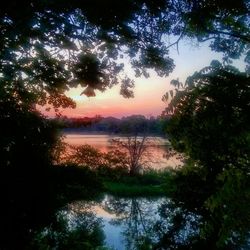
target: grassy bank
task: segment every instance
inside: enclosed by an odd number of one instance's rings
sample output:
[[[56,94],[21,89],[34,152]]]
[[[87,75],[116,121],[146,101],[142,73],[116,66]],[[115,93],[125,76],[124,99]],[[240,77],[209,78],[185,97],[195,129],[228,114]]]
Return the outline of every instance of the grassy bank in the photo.
[[[164,187],[163,189],[162,185],[142,185],[136,184],[130,185],[127,183],[121,183],[108,181],[103,183],[106,191],[111,194],[117,196],[127,197],[138,196],[160,196],[164,195]]]
[[[92,170],[86,167],[70,166],[56,166],[53,174],[57,184],[57,193],[60,194],[60,198],[64,202],[68,200],[85,199],[92,199],[102,195],[105,192],[117,196],[127,197],[142,196],[144,197],[149,196],[161,196],[166,195],[166,190],[171,189],[172,171],[163,171],[159,172],[155,171],[149,171],[142,174],[131,176],[127,173],[123,172],[117,172],[117,170],[111,170],[107,171],[103,174],[104,171]]]
[[[82,200],[80,199],[87,200],[96,199],[103,193],[104,189],[103,181],[96,172],[86,167],[80,167],[72,165],[70,166],[54,166],[51,172],[51,179],[53,179],[54,192],[56,193],[57,200],[58,206],[62,206],[69,202],[76,200]]]
[[[166,191],[171,182],[172,177],[172,173],[169,171],[160,172],[154,171],[150,171],[145,173],[134,176],[130,176],[126,175],[122,176],[119,180],[110,180],[108,177],[103,179],[104,190],[109,193],[113,195],[126,197],[137,196],[161,196],[166,195]]]

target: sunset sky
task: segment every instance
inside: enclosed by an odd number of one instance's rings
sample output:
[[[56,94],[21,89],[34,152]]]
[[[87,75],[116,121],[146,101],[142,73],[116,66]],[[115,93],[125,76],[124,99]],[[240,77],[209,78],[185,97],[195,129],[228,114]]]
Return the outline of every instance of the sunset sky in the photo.
[[[183,41],[179,47],[179,55],[174,48],[170,51],[170,55],[174,60],[176,66],[173,72],[166,78],[160,78],[153,72],[148,79],[142,78],[135,78],[134,98],[127,99],[121,96],[119,93],[120,86],[119,85],[107,90],[103,93],[97,91],[95,97],[87,97],[79,94],[83,91],[82,87],[74,88],[67,92],[67,95],[74,99],[77,105],[76,109],[66,109],[61,111],[61,114],[70,117],[77,117],[86,116],[91,117],[96,115],[100,115],[105,117],[112,116],[119,118],[130,115],[137,114],[141,114],[147,116],[156,116],[161,114],[165,107],[165,103],[162,102],[162,96],[171,88],[170,81],[179,77],[180,81],[185,81],[186,77],[206,66],[208,66],[213,59],[221,60],[222,55],[212,52],[206,44],[201,47],[197,47],[190,45],[190,43]],[[243,67],[243,65],[240,61],[235,65],[238,67]],[[53,113],[44,113],[49,116],[53,116]]]

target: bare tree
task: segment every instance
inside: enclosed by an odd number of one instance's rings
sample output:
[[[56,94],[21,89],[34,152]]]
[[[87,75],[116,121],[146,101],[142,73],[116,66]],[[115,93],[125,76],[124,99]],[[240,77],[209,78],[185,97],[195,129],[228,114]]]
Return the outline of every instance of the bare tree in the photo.
[[[111,140],[112,145],[118,150],[123,152],[127,154],[128,160],[128,166],[130,175],[134,175],[140,173],[143,169],[143,167],[148,166],[148,164],[151,160],[152,155],[149,148],[156,144],[155,143],[153,139],[149,137],[145,134],[140,136],[136,134],[134,135],[128,135],[121,138],[116,138]]]

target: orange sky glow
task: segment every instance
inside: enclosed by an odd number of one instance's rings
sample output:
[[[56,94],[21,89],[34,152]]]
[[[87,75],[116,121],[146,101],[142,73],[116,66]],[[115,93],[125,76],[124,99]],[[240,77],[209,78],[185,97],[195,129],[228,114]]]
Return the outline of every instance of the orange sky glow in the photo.
[[[96,91],[96,97],[91,97],[81,96],[80,94],[83,90],[83,88],[79,87],[69,90],[66,94],[74,100],[77,105],[75,109],[68,109],[60,110],[62,115],[70,117],[92,117],[96,115],[100,115],[104,117],[111,116],[119,118],[126,116],[137,114],[141,114],[147,117],[160,115],[166,105],[161,99],[164,94],[171,89],[170,82],[173,79],[179,78],[181,81],[185,81],[186,77],[201,69],[206,66],[208,66],[213,59],[221,60],[221,55],[217,53],[212,52],[206,45],[202,47],[198,48],[183,42],[179,49],[179,54],[174,50],[171,51],[170,55],[174,60],[176,66],[173,72],[166,78],[159,78],[153,71],[148,79],[142,78],[135,78],[134,98],[126,99],[119,94],[120,87],[119,85],[107,90],[103,93]],[[53,111],[45,112],[43,107],[42,110],[43,113],[48,116],[54,116]]]

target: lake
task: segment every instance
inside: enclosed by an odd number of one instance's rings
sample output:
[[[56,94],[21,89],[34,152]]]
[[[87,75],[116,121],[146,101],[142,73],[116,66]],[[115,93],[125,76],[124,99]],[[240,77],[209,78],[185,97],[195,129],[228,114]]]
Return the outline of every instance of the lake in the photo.
[[[191,239],[199,234],[198,226],[199,224],[199,217],[191,213],[186,213],[179,208],[175,206],[171,199],[161,197],[157,198],[135,198],[121,198],[108,195],[106,195],[98,201],[77,201],[70,203],[57,213],[57,224],[44,229],[39,235],[38,239],[45,239],[46,244],[48,239],[52,238],[58,249],[64,249],[59,247],[60,245],[65,247],[65,242],[69,242],[69,249],[73,249],[74,244],[80,249],[93,249],[84,247],[84,243],[88,237],[93,244],[97,244],[94,249],[123,250],[154,249],[166,249],[161,247],[165,243],[165,237],[168,237],[169,243],[167,249],[176,249],[177,246],[187,245]],[[177,220],[180,224],[176,227],[173,223]],[[101,246],[105,246],[105,248],[98,248]]]
[[[100,218],[100,226],[103,231],[105,240],[104,241],[105,245],[111,249],[118,250],[133,249],[137,249],[138,245],[142,243],[147,238],[156,240],[156,236],[154,232],[154,224],[156,220],[160,220],[159,207],[166,202],[166,198],[119,198],[109,195],[105,195],[104,199],[99,202],[93,202],[77,201],[68,205],[67,213],[71,215],[71,220],[78,220],[78,216],[82,214],[86,215],[86,211],[94,214],[96,218]]]
[[[153,142],[153,146],[152,144],[148,149],[150,153],[150,158],[147,162],[147,165],[152,168],[157,170],[172,167],[170,168],[175,168],[182,165],[182,163],[178,156],[174,156],[166,159],[167,149],[170,145],[169,141],[165,138],[157,136],[153,137],[152,136],[147,138]],[[112,150],[113,146],[112,145],[111,140],[115,138],[124,139],[124,137],[120,136],[109,135],[101,134],[86,134],[68,133],[64,133],[65,138],[64,139],[65,142],[71,145],[82,145],[87,144],[96,148],[103,152],[108,152],[106,151]]]
[[[105,195],[101,201],[92,203],[81,201],[77,201],[68,205],[67,212],[74,216],[71,217],[78,221],[78,215],[83,214],[86,209],[96,215],[96,217],[101,219],[100,222],[105,238],[105,244],[109,249],[118,250],[127,250],[150,249],[152,245],[157,244],[169,231],[169,237],[173,237],[176,245],[181,244],[188,241],[190,237],[196,235],[199,231],[196,226],[199,224],[199,216],[190,213],[186,213],[182,222],[182,226],[177,228],[172,236],[170,232],[172,229],[174,218],[180,214],[184,215],[184,212],[179,208],[175,206],[171,199],[164,197],[153,198],[147,197],[120,198],[109,195]]]

